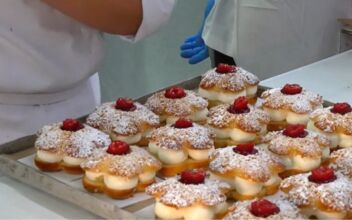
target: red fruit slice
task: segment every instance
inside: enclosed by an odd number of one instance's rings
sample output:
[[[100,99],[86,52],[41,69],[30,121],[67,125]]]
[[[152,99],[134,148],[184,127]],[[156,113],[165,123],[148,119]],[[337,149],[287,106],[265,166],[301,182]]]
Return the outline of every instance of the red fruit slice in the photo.
[[[175,86],[177,87],[172,87],[166,90],[164,95],[165,95],[166,98],[175,99],[179,99],[185,97],[187,95],[185,91],[182,87],[179,87]]]
[[[126,143],[122,141],[113,141],[109,146],[107,150],[107,153],[115,155],[124,155],[129,153],[130,151],[130,146]]]
[[[246,97],[244,96],[242,96],[234,100],[233,106],[232,104],[228,109],[229,112],[235,114],[237,114],[248,113],[250,110],[248,106],[248,101]]]
[[[175,128],[179,128],[179,129],[192,127],[193,125],[192,121],[188,119],[186,119],[180,118],[182,119],[178,119],[175,123],[174,126]]]
[[[333,181],[337,178],[335,174],[334,175],[334,170],[326,166],[322,166],[313,170],[312,169],[311,175],[308,176],[309,181],[321,184],[324,183],[328,183]]]
[[[69,118],[70,119],[65,119],[62,124],[61,128],[62,130],[71,131],[77,131],[85,127],[77,120]]]
[[[288,95],[293,95],[298,94],[302,92],[302,87],[300,85],[296,84],[286,84],[281,90],[282,93]]]
[[[136,106],[134,104],[132,99],[124,98],[119,98],[116,100],[115,107],[115,108],[123,111],[132,111],[136,109]]]
[[[251,143],[247,144],[240,144],[233,148],[233,150],[234,152],[245,156],[255,154],[259,151],[256,148],[255,150],[255,145]]]
[[[185,184],[200,184],[204,183],[206,174],[204,170],[199,169],[197,170],[187,170],[182,172],[181,175],[180,182],[184,183]]]
[[[237,67],[236,66],[222,63],[218,64],[218,65],[216,69],[216,72],[219,73],[223,74],[226,73],[235,73],[237,71]]]
[[[272,215],[276,214],[280,212],[280,208],[275,204],[265,199],[261,199],[251,203],[250,210],[251,213],[256,216],[265,218],[271,215]]]
[[[334,104],[332,109],[330,111],[333,113],[337,113],[343,115],[347,113],[352,112],[352,110],[351,106],[347,103],[338,103]]]
[[[305,126],[300,124],[296,124],[298,125],[288,125],[284,131],[282,133],[283,135],[294,138],[303,138],[307,136],[308,134],[309,133],[305,130]]]

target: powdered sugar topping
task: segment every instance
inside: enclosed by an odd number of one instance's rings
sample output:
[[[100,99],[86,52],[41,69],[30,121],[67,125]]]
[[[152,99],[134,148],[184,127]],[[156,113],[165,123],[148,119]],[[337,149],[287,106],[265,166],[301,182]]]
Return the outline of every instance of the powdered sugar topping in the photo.
[[[150,141],[154,142],[158,147],[175,150],[181,150],[183,146],[188,145],[186,146],[195,149],[209,149],[214,148],[213,135],[208,128],[199,125],[193,122],[193,126],[188,128],[181,128],[183,129],[176,128],[172,125],[168,125],[157,129],[153,131],[150,135]]]
[[[110,103],[105,103],[99,107],[98,107],[96,111],[88,116],[87,121],[88,124],[94,127],[97,127],[101,130],[107,133],[115,132],[119,135],[134,135],[142,131],[142,126],[146,124],[152,127],[156,127],[159,126],[159,117],[149,110],[144,106],[136,102],[134,103],[137,108],[133,111],[125,111],[119,110],[115,108],[115,103],[109,102]]]
[[[352,178],[352,148],[343,148],[345,149],[341,149],[334,152],[330,155],[331,161],[331,167]]]
[[[287,95],[282,93],[280,88],[274,88],[276,89],[271,89],[263,92],[261,96],[263,100],[263,106],[274,109],[283,109],[292,111],[296,113],[309,113],[318,108],[322,106],[323,100],[321,96],[319,95],[303,89],[301,93],[293,95]]]
[[[224,104],[212,108],[209,110],[208,119],[208,124],[213,127],[220,128],[238,128],[244,131],[253,133],[261,131],[265,125],[266,126],[270,122],[270,118],[269,114],[262,110],[249,106],[250,110],[248,113],[237,114],[233,114],[228,111],[229,105]]]
[[[210,70],[203,75],[200,83],[200,87],[204,89],[207,89],[215,87],[219,89],[221,89],[234,92],[238,92],[243,90],[247,87],[256,85],[260,82],[259,81],[258,77],[251,73],[239,67],[237,67],[237,72],[233,73],[220,74],[216,72],[216,68]]]
[[[187,95],[185,97],[177,99],[170,99],[165,97],[164,91],[156,93],[149,97],[145,105],[152,111],[159,115],[164,115],[180,117],[187,117],[196,112],[204,109],[208,107],[208,102],[203,98],[199,96],[194,92],[189,90],[185,90]]]
[[[150,186],[146,189],[146,193],[158,198],[161,203],[179,208],[189,207],[195,204],[202,204],[206,206],[213,206],[217,205],[226,201],[226,197],[224,192],[229,190],[230,186],[228,184],[220,182],[216,180],[212,180],[206,179],[204,184],[184,184],[177,180],[178,177],[174,177],[166,180],[162,182],[157,183]]]

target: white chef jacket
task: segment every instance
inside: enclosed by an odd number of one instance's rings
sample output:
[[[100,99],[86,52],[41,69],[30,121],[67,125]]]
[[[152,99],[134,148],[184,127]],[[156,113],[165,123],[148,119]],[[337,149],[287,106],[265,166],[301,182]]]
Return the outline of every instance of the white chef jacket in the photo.
[[[339,32],[339,25],[336,19],[342,17],[349,17],[352,10],[352,0],[217,0],[207,19],[203,34],[203,38],[208,46],[225,54],[234,58],[237,64],[256,74],[261,78],[269,77],[313,62],[332,55],[336,53],[338,48]]]
[[[86,26],[54,9],[38,0],[0,0],[0,7],[0,144],[16,138],[34,133],[41,126],[70,117],[78,117],[92,112],[96,105],[100,104],[100,93],[99,78],[97,74],[93,75],[96,71],[103,58],[104,51],[101,32]],[[143,21],[135,36],[123,36],[124,38],[134,42],[139,40],[151,34],[168,20],[176,0],[142,0],[143,10]]]

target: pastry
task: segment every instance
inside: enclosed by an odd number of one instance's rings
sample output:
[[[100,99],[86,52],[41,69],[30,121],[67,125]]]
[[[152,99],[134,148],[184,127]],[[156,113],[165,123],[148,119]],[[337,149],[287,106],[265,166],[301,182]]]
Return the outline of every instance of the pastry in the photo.
[[[232,193],[232,197],[238,200],[248,200],[276,193],[281,180],[278,174],[284,171],[284,166],[276,156],[269,152],[262,146],[254,146],[254,144],[242,144],[235,147],[218,148],[210,156],[210,161],[209,168],[211,175],[210,177],[216,179],[227,182],[231,185]]]
[[[198,123],[205,123],[208,111],[207,107],[208,103],[205,99],[197,95],[195,92],[183,89],[182,87],[172,87],[164,91],[158,92],[153,95],[149,97],[145,105],[151,110],[158,115],[159,115],[162,122],[166,122],[168,124],[173,124],[180,118],[186,118]]]
[[[199,94],[203,97],[209,100],[210,106],[214,106],[222,103],[231,104],[233,100],[241,96],[246,96],[253,105],[256,100],[257,86],[260,80],[256,76],[239,67],[234,66],[226,64],[220,64],[215,68],[210,70],[203,75],[199,87]]]
[[[149,132],[156,128],[160,126],[159,117],[142,105],[137,102],[134,102],[130,99],[123,98],[119,98],[115,103],[111,102],[103,104],[97,108],[95,112],[89,115],[87,119],[87,123],[92,126],[101,130],[110,135],[112,140],[118,140],[123,141],[129,144],[147,145],[146,136]]]
[[[214,143],[212,139],[213,135],[208,128],[199,125],[187,119],[179,119],[172,125],[167,125],[164,127],[159,128],[150,133],[149,141],[149,151],[155,155],[162,162],[163,166],[159,173],[163,176],[173,176],[187,169],[196,168],[204,168],[208,166],[209,160],[208,158],[210,150],[214,149]]]
[[[282,88],[277,88],[268,90],[262,93],[261,98],[263,99],[262,106],[264,110],[270,114],[271,121],[268,130],[280,130],[285,128],[287,124],[302,124],[306,125],[309,119],[309,114],[317,109],[322,108],[323,101],[321,96],[313,93],[304,89],[298,84],[287,84]]]
[[[160,162],[151,155],[144,149],[136,146],[130,146],[126,143],[121,141],[115,141],[111,143],[106,151],[98,151],[91,157],[84,161],[81,165],[82,169],[86,172],[82,180],[85,189],[91,192],[104,192],[113,199],[124,199],[133,195],[135,191],[144,191],[144,189],[155,181],[155,174],[161,167]]]
[[[286,197],[280,194],[278,195],[272,196],[265,198],[249,201],[242,201],[234,203],[234,205],[229,208],[229,213],[222,220],[237,220],[260,219],[284,220],[288,219],[293,220],[302,219],[307,219],[306,217],[300,214],[299,209],[295,205],[288,201]]]
[[[35,141],[36,155],[34,160],[35,164],[40,170],[49,172],[54,171],[64,170],[69,173],[78,174],[83,172],[80,166],[81,162],[86,158],[92,155],[95,149],[107,148],[111,141],[108,135],[100,131],[85,124],[82,124],[78,121],[74,119],[67,119],[62,122],[45,126],[39,131],[37,140]]]
[[[345,148],[333,152],[331,153],[329,161],[330,165],[333,169],[338,171],[351,178],[352,178],[352,148]]]
[[[258,140],[260,135],[266,134],[267,130],[267,126],[270,120],[269,114],[262,110],[248,105],[247,98],[242,96],[236,99],[232,105],[226,104],[219,105],[214,107],[209,110],[208,119],[208,125],[212,130],[215,134],[215,145],[219,147],[238,144],[239,143],[243,143],[254,142]]]
[[[227,211],[226,195],[225,194],[229,187],[226,183],[222,183],[218,181],[206,179],[204,171],[198,170],[188,170],[181,173],[181,177],[173,177],[161,182],[149,186],[146,190],[147,194],[151,195],[156,199],[155,210],[155,214],[157,218],[166,219],[174,219],[195,220],[200,219],[205,220],[209,220],[222,217]]]
[[[352,218],[352,181],[341,173],[337,172],[330,168],[325,166],[323,166],[314,170],[310,173],[300,174],[286,178],[282,182],[280,188],[283,192],[287,194],[289,199],[299,207],[302,213],[303,213],[307,216],[313,216],[319,219],[348,219]]]
[[[330,151],[331,141],[325,136],[311,131],[305,130],[305,125],[289,125],[286,129],[282,131],[278,131],[270,132],[262,138],[262,143],[266,144],[269,151],[280,157],[285,165],[286,172],[280,175],[283,176],[288,176],[294,174],[310,171],[320,166],[321,163],[329,157]]]
[[[327,135],[331,140],[333,146],[337,146],[343,148],[348,147],[352,147],[352,110],[351,106],[347,103],[337,103],[329,108],[319,109],[315,111],[310,115],[310,119],[308,123],[307,128],[314,131]]]

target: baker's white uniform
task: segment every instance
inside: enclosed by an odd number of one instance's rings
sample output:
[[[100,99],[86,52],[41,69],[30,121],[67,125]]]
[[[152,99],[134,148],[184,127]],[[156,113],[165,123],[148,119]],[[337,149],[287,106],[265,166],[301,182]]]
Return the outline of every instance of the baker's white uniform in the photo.
[[[214,7],[207,19],[203,33],[203,37],[207,45],[212,48],[234,58],[237,64],[256,74],[261,78],[266,78],[313,62],[337,53],[339,34],[339,25],[336,19],[342,17],[350,17],[352,10],[352,0],[216,0]]]
[[[66,16],[38,0],[0,0],[0,144],[34,132],[43,125],[69,117],[78,117],[91,112],[100,102],[100,93],[99,78],[96,72],[104,53],[101,33],[82,24]],[[143,8],[143,21],[136,35],[131,37],[125,36],[128,40],[136,41],[152,33],[167,21],[171,13],[175,0],[142,0]]]

